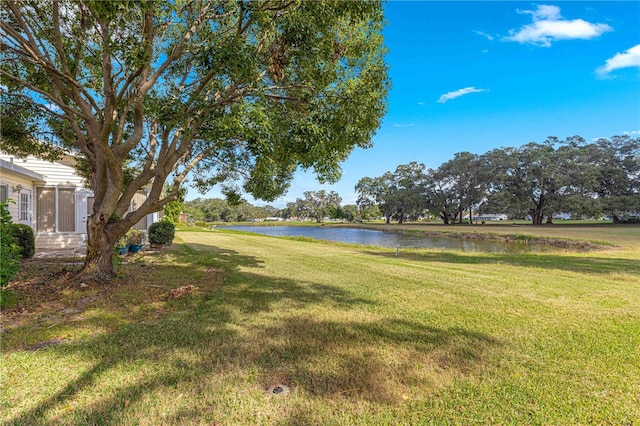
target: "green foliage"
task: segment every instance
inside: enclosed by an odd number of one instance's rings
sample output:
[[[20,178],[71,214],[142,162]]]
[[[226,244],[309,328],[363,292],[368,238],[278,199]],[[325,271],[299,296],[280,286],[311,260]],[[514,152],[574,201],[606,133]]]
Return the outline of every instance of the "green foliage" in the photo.
[[[496,149],[481,155],[464,152],[458,153],[450,160],[424,174],[417,163],[398,166],[395,172],[388,172],[378,178],[364,177],[355,185],[360,209],[376,206],[387,219],[420,213],[426,206],[431,214],[439,216],[446,224],[468,222],[462,213],[504,213],[513,218],[530,218],[533,224],[551,223],[555,213],[568,213],[577,218],[588,218],[608,215],[617,223],[623,223],[635,217],[640,208],[640,139],[624,135],[587,144],[583,138],[574,136],[561,140],[551,136],[542,144],[533,142],[516,148],[512,147]]]
[[[355,221],[357,219],[360,212],[359,211],[357,205],[346,205],[342,207],[342,218],[346,219],[347,220],[351,223]]]
[[[127,232],[125,236],[126,238],[126,243],[129,245],[141,245],[143,242],[144,236],[144,232],[140,230],[132,229]]]
[[[116,243],[115,246],[117,248],[124,248],[128,246],[127,238],[126,234],[124,235],[122,235]]]
[[[18,299],[15,293],[8,289],[2,289],[0,292],[0,309],[10,309],[14,307],[18,303]]]
[[[321,222],[325,216],[329,216],[333,210],[333,217],[336,218],[341,214],[340,210],[341,197],[334,191],[327,192],[323,190],[318,191],[307,191],[303,193],[304,197],[303,199],[297,199],[295,203],[298,216],[315,219],[317,222]]]
[[[108,223],[116,223],[122,220],[122,218],[114,213],[111,213],[111,214],[108,220]]]
[[[43,143],[34,136],[37,132],[38,126],[38,121],[42,119],[42,113],[30,102],[22,98],[12,98],[3,91],[0,94],[0,115],[2,118],[2,124],[0,127],[0,139],[3,151],[19,158],[25,158],[29,155],[33,155],[50,161],[54,161],[60,158],[64,151],[62,148],[53,144]]]
[[[35,238],[33,230],[31,227],[25,224],[12,224],[11,229],[14,239],[16,243],[21,249],[21,254],[23,258],[30,258],[34,256],[35,252]]]
[[[18,273],[20,269],[21,250],[16,242],[12,231],[13,225],[12,220],[7,203],[0,203],[0,299],[2,296],[2,291]]]
[[[183,203],[180,201],[175,201],[168,203],[164,206],[163,211],[163,219],[169,221],[175,225],[180,224],[180,215],[183,209]]]
[[[53,140],[54,145],[68,147],[80,158],[82,173],[95,193],[94,209],[102,217],[120,218],[120,224],[89,219],[90,234],[132,227],[145,214],[161,211],[165,203],[163,190],[168,179],[178,187],[189,180],[203,191],[222,184],[222,192],[231,195],[243,191],[265,200],[275,199],[286,190],[298,167],[315,171],[321,181],[337,181],[341,164],[355,147],[367,148],[384,115],[389,84],[382,33],[383,9],[381,1],[197,2],[61,1],[51,2],[2,2],[3,57],[0,76],[3,93],[2,105],[11,105],[17,125],[2,135],[3,149],[25,147],[24,138]],[[136,193],[144,189],[150,197],[128,214]],[[95,244],[97,238],[88,241],[99,258],[104,248]],[[168,216],[176,222],[177,206],[169,206]],[[107,276],[109,271],[97,271],[96,275]],[[19,107],[23,100],[28,108]],[[37,152],[38,144],[29,149]]]
[[[178,225],[180,222],[180,215],[183,211],[184,207],[184,199],[186,195],[186,191],[183,187],[178,190],[178,200],[167,203],[163,208],[163,219],[169,221],[175,225]],[[169,185],[166,190],[167,195],[171,194],[173,190],[173,186]]]
[[[399,165],[394,172],[387,172],[382,176],[373,178],[365,177],[357,183],[355,189],[358,194],[358,204],[361,209],[374,205],[378,205],[380,211],[386,217],[387,223],[392,217],[396,216],[401,224],[405,218],[416,219],[424,211],[426,204],[424,164],[413,162],[405,165]]]
[[[204,199],[198,198],[184,203],[184,212],[188,214],[194,221],[207,222],[223,221],[230,222],[241,222],[250,219],[257,219],[275,215],[274,211],[270,210],[272,214],[269,214],[265,208],[252,205],[245,200],[242,200],[238,203],[231,203],[227,200],[217,198],[209,199]]]
[[[172,243],[175,236],[175,226],[170,221],[162,221],[153,223],[148,230],[149,242],[153,244],[165,245],[169,245]]]

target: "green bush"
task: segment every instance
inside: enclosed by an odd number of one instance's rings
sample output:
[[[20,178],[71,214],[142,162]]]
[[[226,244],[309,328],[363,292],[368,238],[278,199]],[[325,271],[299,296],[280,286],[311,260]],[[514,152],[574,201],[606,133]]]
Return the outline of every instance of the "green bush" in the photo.
[[[116,243],[115,246],[117,248],[126,248],[128,245],[127,239],[127,235],[125,234],[126,235],[122,235]]]
[[[208,222],[202,221],[196,221],[195,224],[196,227],[203,227],[203,228],[208,226],[207,223]]]
[[[128,245],[142,245],[142,244],[144,237],[144,232],[139,230],[134,229],[130,229],[126,234],[126,241]]]
[[[6,203],[0,203],[0,305],[2,305],[2,291],[8,284],[18,273],[20,269],[20,253],[21,249],[16,243],[15,239],[11,230],[13,226],[12,219]]]
[[[168,221],[162,221],[153,223],[148,230],[149,243],[153,244],[166,245],[170,245],[174,239],[175,233],[175,228],[174,224]]]
[[[16,244],[22,248],[21,254],[23,258],[30,258],[34,256],[35,252],[35,238],[33,230],[30,226],[23,224],[12,224],[11,230]]]

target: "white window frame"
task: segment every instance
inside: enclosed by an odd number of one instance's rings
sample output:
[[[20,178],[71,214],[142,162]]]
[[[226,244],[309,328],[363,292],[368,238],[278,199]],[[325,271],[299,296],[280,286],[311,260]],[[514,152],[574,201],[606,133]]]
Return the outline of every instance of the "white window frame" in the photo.
[[[0,202],[6,203],[6,202],[9,197],[9,185],[7,184],[0,184],[0,188],[4,189],[2,190],[4,191],[0,191]]]
[[[20,192],[18,196],[18,220],[21,222],[30,222],[29,214],[31,210],[31,191],[27,192]]]

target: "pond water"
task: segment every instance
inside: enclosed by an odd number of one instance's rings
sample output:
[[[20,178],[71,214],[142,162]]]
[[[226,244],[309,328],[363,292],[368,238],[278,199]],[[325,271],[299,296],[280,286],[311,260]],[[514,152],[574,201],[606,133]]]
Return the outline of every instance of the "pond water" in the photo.
[[[316,239],[355,244],[397,248],[441,248],[468,251],[502,253],[540,251],[544,249],[538,246],[519,243],[508,243],[499,241],[479,240],[466,240],[458,238],[432,237],[410,234],[404,234],[374,230],[347,228],[297,226],[251,226],[224,226],[224,229],[238,230],[272,236],[306,237]]]

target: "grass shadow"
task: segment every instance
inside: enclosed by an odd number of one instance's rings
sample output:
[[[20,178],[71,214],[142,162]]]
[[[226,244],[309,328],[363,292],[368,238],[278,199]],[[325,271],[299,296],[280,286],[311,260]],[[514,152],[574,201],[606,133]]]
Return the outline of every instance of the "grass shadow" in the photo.
[[[312,399],[397,404],[416,382],[436,388],[453,376],[470,374],[484,367],[485,353],[500,343],[488,335],[461,328],[438,328],[399,317],[367,319],[350,318],[352,311],[376,305],[377,301],[355,296],[342,288],[317,282],[275,278],[238,269],[242,267],[260,268],[264,263],[259,259],[211,246],[180,245],[169,254],[180,254],[180,263],[157,265],[154,274],[200,280],[192,271],[213,268],[224,270],[224,280],[211,292],[176,301],[160,315],[123,323],[103,333],[40,349],[50,357],[70,356],[92,361],[92,366],[75,378],[70,378],[62,388],[7,420],[6,424],[110,424],[139,422],[145,410],[152,410],[151,422],[159,420],[156,406],[133,409],[176,389],[193,398],[188,406],[173,401],[171,422],[195,421],[213,423],[223,420],[208,408],[215,399],[224,399],[224,385],[236,387],[234,392],[249,392],[267,405],[267,387],[274,383],[287,384],[295,392]],[[308,308],[332,310],[341,315],[318,318],[306,312]],[[293,408],[283,414],[283,423],[296,424],[299,414]],[[100,316],[90,316],[74,324],[99,326],[102,320]],[[64,409],[74,405],[72,412]],[[114,308],[113,315],[122,313]]]
[[[596,257],[587,255],[579,256],[565,256],[561,254],[546,254],[524,253],[519,254],[503,253],[488,253],[482,254],[447,252],[420,252],[401,249],[397,256],[395,251],[366,251],[368,255],[390,258],[399,258],[422,262],[437,262],[457,264],[505,264],[522,267],[539,268],[554,270],[562,270],[590,274],[600,274],[623,273],[640,276],[640,263],[636,260],[620,258]]]

